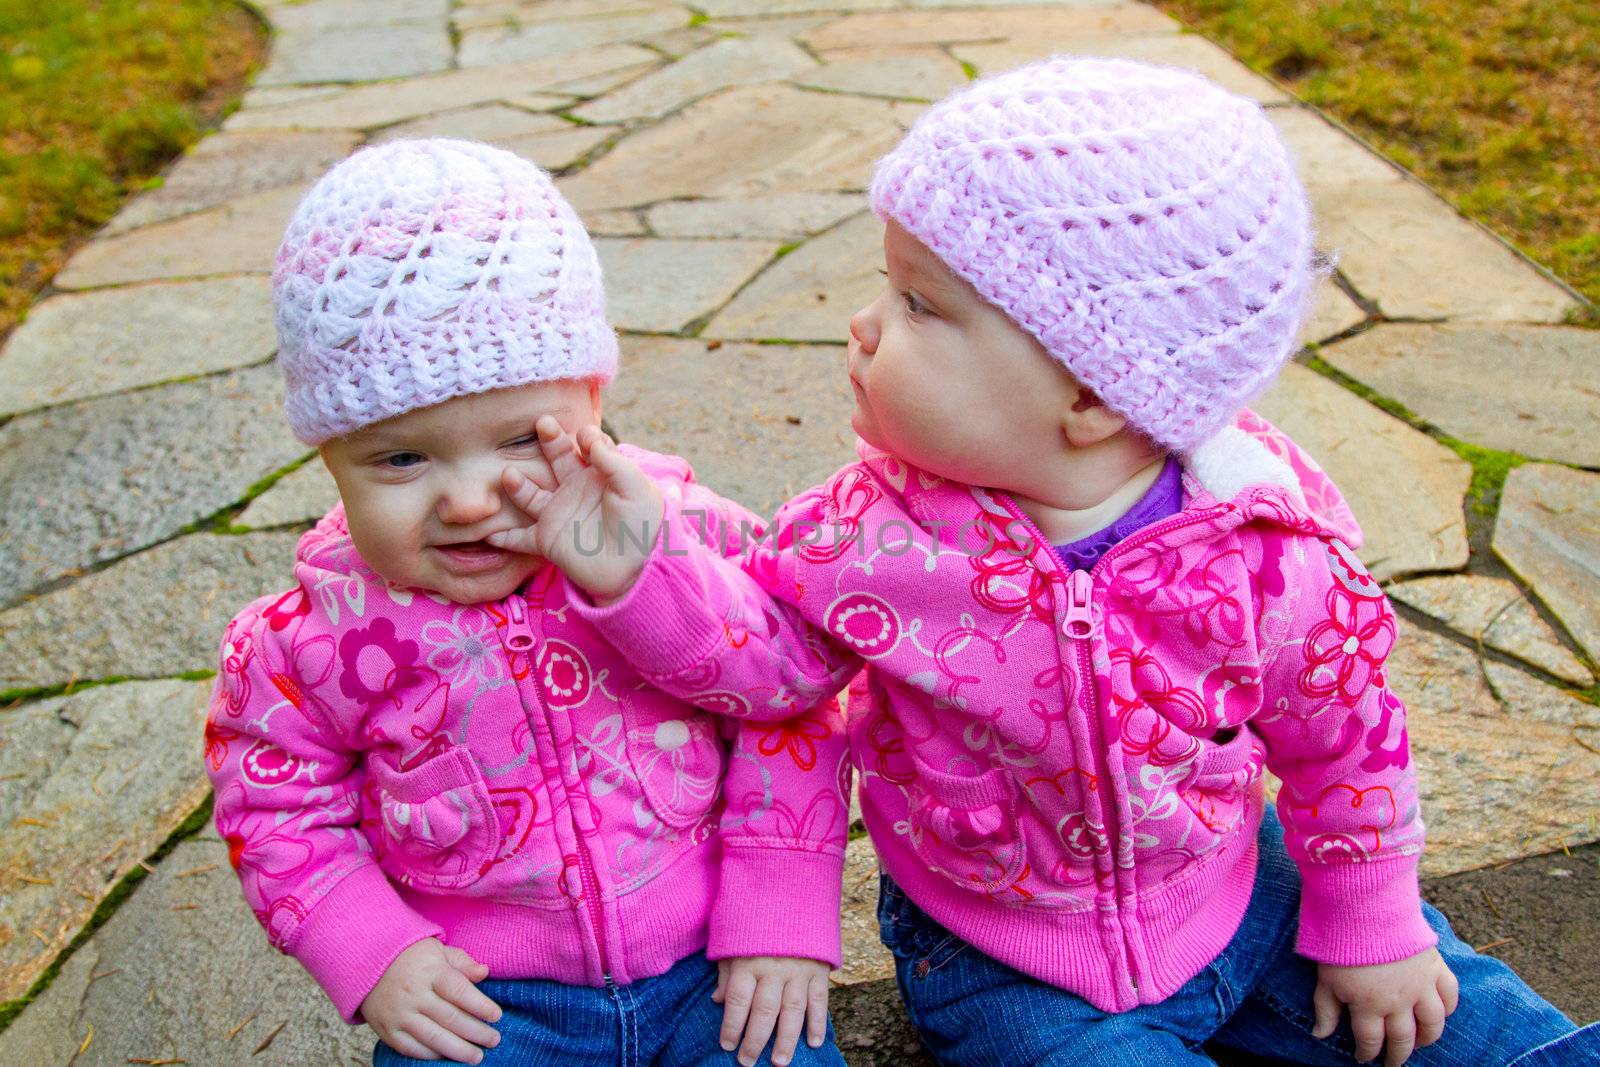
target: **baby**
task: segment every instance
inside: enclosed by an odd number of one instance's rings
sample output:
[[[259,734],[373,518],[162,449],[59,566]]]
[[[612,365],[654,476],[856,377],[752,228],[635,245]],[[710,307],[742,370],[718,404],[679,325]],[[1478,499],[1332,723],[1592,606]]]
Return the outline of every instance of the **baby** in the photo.
[[[866,823],[883,865],[879,918],[911,1020],[939,1061],[954,1064],[1207,1064],[1206,1043],[1305,1064],[1389,1063],[1550,1065],[1600,1062],[1600,1028],[1579,1030],[1496,960],[1473,953],[1418,896],[1417,865],[1424,838],[1401,706],[1383,671],[1397,628],[1384,595],[1353,553],[1360,534],[1335,488],[1294,444],[1244,408],[1293,352],[1315,278],[1308,204],[1287,152],[1260,108],[1189,73],[1120,61],[1059,58],[976,83],[929,110],[876,171],[870,198],[885,223],[886,289],[851,320],[848,367],[861,460],[790,502],[738,562],[703,547],[678,503],[648,493],[605,452],[553,491],[510,475],[507,486],[535,523],[496,542],[537,545],[593,596],[572,605],[656,685],[707,708],[807,704],[865,667],[850,695],[849,730]],[[630,582],[557,545],[568,502],[598,492],[634,525],[662,524],[650,552],[612,539]],[[1264,767],[1283,778],[1275,816],[1264,809]]]
[[[275,947],[298,958],[349,1022],[367,1021],[381,1038],[373,1062],[732,1064],[791,1063],[842,1065],[826,1015],[829,967],[840,963],[839,908],[850,769],[836,701],[813,701],[743,724],[704,712],[652,685],[571,609],[568,585],[539,557],[489,543],[519,518],[500,488],[507,469],[549,487],[574,474],[576,454],[545,456],[535,422],[582,435],[599,470],[625,469],[643,491],[700,513],[714,552],[738,552],[749,514],[696,485],[685,462],[599,440],[600,387],[615,374],[618,344],[605,318],[598,257],[578,219],[541,170],[503,150],[458,140],[400,141],[356,153],[321,179],[298,208],[279,251],[273,284],[288,420],[299,439],[318,446],[343,501],[300,541],[292,589],[254,602],[228,626],[205,739],[217,821],[248,901]]]

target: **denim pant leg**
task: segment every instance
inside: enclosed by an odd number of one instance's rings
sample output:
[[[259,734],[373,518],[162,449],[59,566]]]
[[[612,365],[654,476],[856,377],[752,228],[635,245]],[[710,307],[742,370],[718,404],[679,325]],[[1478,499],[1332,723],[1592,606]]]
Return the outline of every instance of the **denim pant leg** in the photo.
[[[679,962],[667,975],[646,981],[658,983],[642,993],[638,1001],[641,1045],[652,1057],[644,1061],[659,1067],[738,1067],[737,1051],[724,1051],[719,1043],[724,1007],[710,1000],[717,983],[717,965],[700,952]],[[830,1017],[823,1045],[815,1049],[806,1044],[803,1031],[789,1062],[791,1067],[846,1067],[837,1045]],[[771,1067],[772,1043],[770,1038],[757,1061],[757,1067]]]
[[[1438,950],[1460,983],[1458,1009],[1447,1019],[1443,1034],[1436,1044],[1415,1050],[1407,1062],[1418,1067],[1551,1067],[1600,1062],[1600,1024],[1578,1031],[1566,1017],[1536,994],[1501,960],[1476,953],[1456,936],[1442,914],[1424,903],[1424,916],[1439,937]],[[1242,1004],[1213,1040],[1216,1045],[1275,1057],[1288,1063],[1345,1067],[1354,1063],[1354,1038],[1345,1013],[1336,1032],[1323,1041],[1310,1036],[1314,1023],[1313,993],[1317,982],[1317,964],[1294,953],[1291,935],[1273,962],[1246,991]],[[1285,855],[1263,860],[1263,868],[1272,867],[1298,903],[1299,875]]]
[[[895,958],[897,983],[910,1020],[927,1048],[940,1063],[973,1067],[1200,1067],[1214,1063],[1200,1046],[1223,1020],[1223,1004],[1230,1002],[1221,971],[1210,966],[1166,1001],[1120,1013],[1104,1012],[1074,994],[1039,981],[989,957],[945,929],[925,913],[885,874],[880,877],[880,936]]]
[[[619,1014],[610,991],[537,979],[489,980],[479,983],[479,989],[502,1008],[501,1020],[494,1025],[502,1038],[496,1047],[484,1050],[483,1067],[607,1067],[620,1063],[619,1036]],[[413,1059],[402,1055],[380,1041],[373,1052],[374,1067],[435,1067],[451,1061]]]

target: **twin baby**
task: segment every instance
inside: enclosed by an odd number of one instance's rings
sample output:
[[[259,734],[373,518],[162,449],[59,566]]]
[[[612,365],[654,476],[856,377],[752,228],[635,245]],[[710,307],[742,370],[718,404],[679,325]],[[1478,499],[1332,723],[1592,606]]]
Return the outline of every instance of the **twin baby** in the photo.
[[[842,1064],[827,1013],[829,969],[840,964],[840,900],[852,767],[881,873],[878,919],[910,1020],[937,1061],[955,1064],[1203,1064],[1222,1047],[1303,1063],[1558,1065],[1600,1061],[1600,1032],[1577,1029],[1498,961],[1472,953],[1418,894],[1422,823],[1401,705],[1384,682],[1396,622],[1352,548],[1360,535],[1335,488],[1292,442],[1244,408],[1293,352],[1315,277],[1308,205],[1288,154],[1261,109],[1189,73],[1125,62],[1058,58],[973,84],[929,110],[875,171],[870,202],[885,224],[883,291],[851,319],[848,364],[860,458],[763,521],[696,483],[685,461],[614,443],[600,430],[601,392],[618,362],[593,245],[545,174],[504,151],[456,140],[398,142],[358,152],[319,181],[290,222],[273,279],[290,427],[320,451],[343,501],[300,541],[293,589],[255,601],[228,626],[206,737],[218,830],[270,942],[305,965],[347,1020],[373,1026],[376,1064]],[[1264,768],[1283,778],[1275,815],[1264,807]]]

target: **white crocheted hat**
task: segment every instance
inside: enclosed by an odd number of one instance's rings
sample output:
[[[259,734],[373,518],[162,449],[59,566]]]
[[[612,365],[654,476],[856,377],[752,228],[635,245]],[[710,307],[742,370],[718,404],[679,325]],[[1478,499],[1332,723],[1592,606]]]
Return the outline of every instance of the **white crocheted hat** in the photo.
[[[430,139],[397,141],[359,150],[321,178],[297,208],[277,254],[273,283],[280,365],[287,379],[286,414],[295,436],[313,446],[388,418],[459,396],[536,382],[569,379],[610,381],[617,367],[617,336],[606,321],[601,272],[593,245],[572,208],[540,168],[504,150],[469,141]]]

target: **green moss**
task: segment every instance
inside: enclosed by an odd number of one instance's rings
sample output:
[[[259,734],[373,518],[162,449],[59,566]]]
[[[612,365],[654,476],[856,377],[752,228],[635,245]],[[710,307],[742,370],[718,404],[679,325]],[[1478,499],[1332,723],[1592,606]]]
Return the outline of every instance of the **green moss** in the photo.
[[[690,16],[687,27],[696,27],[711,22],[710,17],[705,11],[689,6]]]
[[[963,73],[967,80],[974,80],[978,78],[979,74],[978,68],[970,62],[965,60],[958,60],[960,66]]]
[[[1472,477],[1467,496],[1467,504],[1479,515],[1491,517],[1497,513],[1500,499],[1506,479],[1511,470],[1529,461],[1529,457],[1483,447],[1442,434],[1438,439],[1472,465]]]

